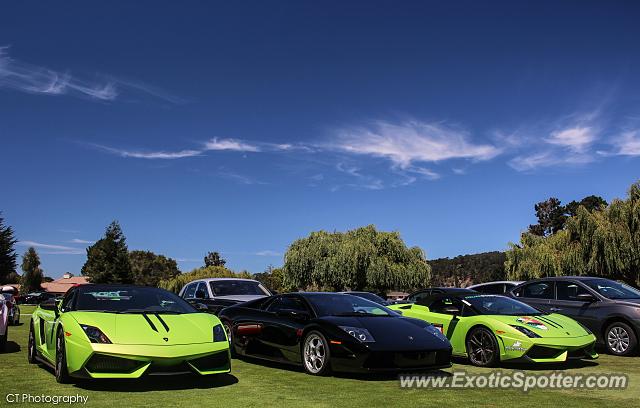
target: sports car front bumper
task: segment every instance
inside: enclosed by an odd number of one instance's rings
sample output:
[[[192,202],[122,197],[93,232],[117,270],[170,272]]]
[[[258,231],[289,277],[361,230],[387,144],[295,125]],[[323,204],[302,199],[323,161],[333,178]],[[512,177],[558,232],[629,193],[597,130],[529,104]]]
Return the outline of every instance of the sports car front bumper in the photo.
[[[75,377],[92,378],[137,378],[147,374],[180,374],[189,372],[203,375],[229,373],[231,367],[229,350],[227,342],[218,342],[176,345],[136,345],[102,344],[83,342],[72,343],[67,338],[67,364],[70,375]]]
[[[594,348],[596,339],[593,333],[585,336],[561,338],[529,338],[525,340],[521,338],[516,338],[509,336],[497,336],[500,348],[500,356],[502,361],[546,363],[564,362],[569,359],[595,359],[599,357]]]

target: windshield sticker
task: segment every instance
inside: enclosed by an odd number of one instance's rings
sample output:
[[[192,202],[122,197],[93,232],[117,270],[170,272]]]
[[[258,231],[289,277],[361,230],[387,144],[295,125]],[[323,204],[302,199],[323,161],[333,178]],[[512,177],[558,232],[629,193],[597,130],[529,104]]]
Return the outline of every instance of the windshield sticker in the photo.
[[[547,330],[547,327],[540,321],[534,318],[530,317],[518,317],[517,322],[542,330]]]

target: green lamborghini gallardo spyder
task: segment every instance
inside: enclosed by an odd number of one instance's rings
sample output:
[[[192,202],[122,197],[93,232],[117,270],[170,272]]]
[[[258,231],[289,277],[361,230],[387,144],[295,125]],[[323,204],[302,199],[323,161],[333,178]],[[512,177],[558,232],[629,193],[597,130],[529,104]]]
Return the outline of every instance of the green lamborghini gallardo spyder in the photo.
[[[230,369],[229,343],[222,325],[216,316],[200,311],[176,295],[162,289],[129,285],[96,285],[90,284],[71,288],[61,301],[50,300],[39,305],[32,315],[28,343],[28,359],[30,363],[43,363],[54,367],[57,382],[69,382],[71,377],[84,378],[137,378],[143,375],[181,373],[194,373],[202,375],[228,373]]]
[[[534,308],[514,299],[505,296],[462,293],[458,294],[435,294],[422,299],[414,304],[397,304],[389,307],[401,312],[403,316],[417,318],[428,322],[443,332],[453,346],[453,355],[468,357],[472,365],[488,367],[496,365],[500,361],[547,363],[563,362],[570,358],[587,359],[594,359],[598,356],[594,349],[595,337],[587,328],[571,318],[558,314],[545,314]]]

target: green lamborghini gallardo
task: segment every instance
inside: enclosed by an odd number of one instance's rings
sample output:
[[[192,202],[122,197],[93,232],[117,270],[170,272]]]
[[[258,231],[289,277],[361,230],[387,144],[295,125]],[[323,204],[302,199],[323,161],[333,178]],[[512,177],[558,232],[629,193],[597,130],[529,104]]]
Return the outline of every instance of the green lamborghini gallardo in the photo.
[[[28,359],[30,363],[43,363],[54,367],[57,382],[69,382],[71,377],[86,378],[135,378],[149,374],[194,373],[202,375],[228,373],[230,369],[229,344],[223,327],[216,316],[200,311],[176,295],[162,289],[129,285],[89,285],[73,287],[60,302],[52,300],[38,305],[32,316],[28,342]]]
[[[463,293],[459,294],[444,293],[421,299],[414,304],[397,304],[389,307],[401,312],[403,316],[417,318],[428,322],[443,332],[453,345],[453,355],[468,357],[472,365],[489,367],[496,365],[500,361],[547,363],[562,362],[570,358],[593,359],[599,357],[594,349],[595,337],[587,328],[571,318],[558,314],[545,314],[534,308],[514,299],[498,295],[488,295]]]

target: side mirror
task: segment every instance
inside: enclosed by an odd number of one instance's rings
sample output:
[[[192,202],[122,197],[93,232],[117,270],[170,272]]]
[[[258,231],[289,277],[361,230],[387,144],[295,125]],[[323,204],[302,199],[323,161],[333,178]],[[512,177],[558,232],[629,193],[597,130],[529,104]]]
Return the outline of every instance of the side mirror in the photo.
[[[294,310],[287,309],[283,309],[276,312],[276,316],[287,318],[298,321],[304,321],[309,320],[310,316],[307,312],[303,312]]]
[[[208,312],[209,310],[209,308],[207,306],[207,305],[200,303],[194,303],[193,305],[198,311],[203,312]]]
[[[576,296],[576,298],[578,301],[587,302],[593,302],[597,300],[592,294],[588,293],[581,293]]]

